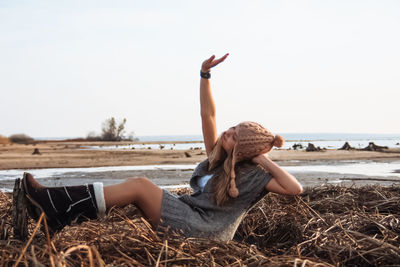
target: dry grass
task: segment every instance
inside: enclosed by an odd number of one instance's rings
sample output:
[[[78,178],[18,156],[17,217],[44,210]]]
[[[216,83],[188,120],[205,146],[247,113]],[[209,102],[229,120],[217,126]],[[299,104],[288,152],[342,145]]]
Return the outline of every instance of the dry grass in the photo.
[[[80,225],[66,227],[50,239],[41,231],[34,232],[35,223],[31,222],[30,231],[33,237],[30,245],[12,238],[10,211],[11,203],[11,196],[0,192],[1,221],[0,236],[0,266],[11,266],[20,258],[20,265],[33,266],[102,266],[263,266],[369,266],[400,265],[400,187],[369,186],[358,188],[338,186],[325,186],[307,189],[300,197],[281,196],[274,194],[269,194],[255,207],[251,210],[238,229],[234,241],[220,242],[203,239],[185,238],[176,234],[170,234],[163,237],[157,236],[132,205],[122,209],[113,209],[105,219],[86,222]]]

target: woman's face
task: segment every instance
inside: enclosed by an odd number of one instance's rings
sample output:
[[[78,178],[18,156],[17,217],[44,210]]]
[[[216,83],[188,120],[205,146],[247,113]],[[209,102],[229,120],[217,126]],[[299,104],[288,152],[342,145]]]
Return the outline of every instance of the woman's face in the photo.
[[[236,127],[232,127],[222,133],[222,145],[226,152],[230,153],[233,149],[237,141],[237,135],[238,135]]]

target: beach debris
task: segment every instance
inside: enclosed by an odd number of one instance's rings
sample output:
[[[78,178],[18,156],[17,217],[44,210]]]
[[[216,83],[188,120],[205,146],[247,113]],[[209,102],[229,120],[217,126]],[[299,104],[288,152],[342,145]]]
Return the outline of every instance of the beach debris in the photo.
[[[256,206],[247,213],[240,225],[232,241],[215,241],[205,238],[186,238],[179,234],[171,232],[162,236],[157,235],[147,221],[141,217],[139,210],[132,205],[121,208],[111,208],[105,218],[88,221],[78,225],[68,226],[48,239],[46,234],[37,234],[33,228],[36,224],[33,220],[29,221],[29,233],[32,237],[28,250],[25,242],[16,242],[11,232],[6,235],[10,238],[0,243],[0,266],[12,266],[21,258],[25,266],[176,266],[356,266],[397,266],[400,258],[400,205],[400,186],[383,187],[378,185],[355,187],[325,185],[306,189],[300,196],[288,196],[271,193],[267,194]],[[0,217],[5,225],[13,225],[10,211],[12,206],[12,195],[0,192]],[[173,192],[180,195],[193,193],[187,187]]]
[[[161,150],[165,148],[165,145],[161,145],[160,143],[159,148]]]
[[[291,147],[295,150],[300,149],[303,149],[303,145],[300,143],[296,143]]]
[[[337,150],[353,150],[356,148],[349,146],[351,145],[347,142],[345,142],[345,144],[340,148]]]
[[[149,150],[153,149],[149,146],[149,147],[146,148]]]
[[[41,155],[41,154],[38,148],[35,148],[32,154],[33,155]]]
[[[312,143],[308,143],[308,145],[306,149],[307,152],[313,152],[322,151],[322,150],[319,146],[317,147],[313,144]]]
[[[396,142],[396,145],[400,145],[399,141],[397,144]]]
[[[386,146],[379,146],[374,144],[374,142],[369,142],[369,145],[366,147],[360,150],[371,151],[382,151],[384,149],[388,149],[388,147]]]
[[[184,153],[186,157],[192,157],[186,150]]]

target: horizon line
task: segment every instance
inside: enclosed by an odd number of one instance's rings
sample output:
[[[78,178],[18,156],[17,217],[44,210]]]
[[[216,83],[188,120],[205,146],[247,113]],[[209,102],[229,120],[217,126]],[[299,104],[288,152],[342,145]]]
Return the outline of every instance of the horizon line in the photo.
[[[384,133],[362,132],[286,132],[284,133],[279,133],[279,135],[301,134],[307,135],[308,134],[320,134],[341,135],[347,135],[345,134],[352,135],[399,135],[399,139],[400,137],[400,133]],[[142,137],[154,137],[173,136],[202,136],[202,134],[157,134],[159,135],[153,134],[150,134],[146,135],[136,135],[132,136],[135,138]],[[69,139],[80,138],[86,138],[82,136],[33,136],[31,137],[35,139],[38,138],[42,139],[47,138],[61,138]]]

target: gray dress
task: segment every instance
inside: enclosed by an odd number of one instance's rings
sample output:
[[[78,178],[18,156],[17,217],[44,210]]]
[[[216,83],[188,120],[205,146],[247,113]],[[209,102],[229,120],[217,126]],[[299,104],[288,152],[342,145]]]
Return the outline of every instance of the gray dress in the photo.
[[[195,192],[191,195],[185,195],[178,197],[163,189],[163,194],[161,212],[161,221],[158,228],[158,232],[163,232],[167,228],[177,231],[188,237],[203,237],[218,240],[231,240],[233,237],[241,221],[244,217],[249,209],[263,197],[267,192],[265,189],[266,184],[271,180],[272,176],[261,168],[249,162],[245,163],[237,164],[236,173],[236,182],[239,193],[239,197],[230,199],[224,206],[217,206],[214,201],[211,182],[215,175],[206,184],[202,193],[198,185],[198,179],[202,177],[214,173],[208,171],[208,159],[198,165],[195,170],[189,183]]]

